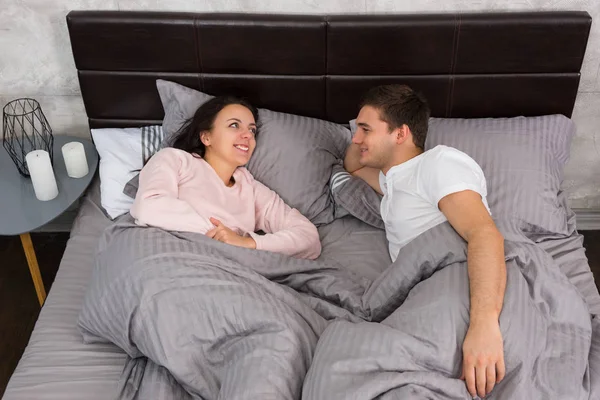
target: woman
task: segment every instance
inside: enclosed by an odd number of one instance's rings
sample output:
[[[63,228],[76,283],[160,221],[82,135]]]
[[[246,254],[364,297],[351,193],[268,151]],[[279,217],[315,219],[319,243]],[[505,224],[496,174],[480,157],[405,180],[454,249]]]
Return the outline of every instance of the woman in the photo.
[[[178,132],[171,148],[165,148],[154,155],[143,168],[139,177],[139,189],[130,212],[138,224],[155,226],[168,230],[197,232],[222,242],[237,246],[271,251],[301,258],[315,259],[320,255],[321,247],[317,228],[295,209],[289,208],[277,194],[255,179],[243,165],[247,164],[256,146],[258,110],[245,101],[231,97],[215,97],[201,106]],[[256,235],[255,230],[265,231],[265,235]]]

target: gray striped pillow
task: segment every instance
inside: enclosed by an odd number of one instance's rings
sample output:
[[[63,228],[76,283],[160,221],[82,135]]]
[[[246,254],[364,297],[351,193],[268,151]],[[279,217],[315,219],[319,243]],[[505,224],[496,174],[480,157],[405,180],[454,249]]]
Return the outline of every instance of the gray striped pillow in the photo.
[[[142,159],[144,166],[150,158],[160,149],[164,138],[164,132],[162,126],[158,125],[153,126],[146,126],[141,128],[141,141]]]
[[[528,229],[533,233],[549,233],[565,235],[571,234],[567,222],[567,215],[561,189],[564,167],[569,159],[571,142],[575,132],[575,125],[570,119],[562,115],[548,115],[536,117],[461,119],[431,118],[429,122],[429,130],[426,143],[426,150],[441,144],[456,148],[468,154],[480,165],[486,177],[488,192],[487,200],[494,216],[510,216],[518,218],[530,224]],[[353,132],[356,128],[355,119],[349,123]]]
[[[267,110],[259,108],[259,131],[256,149],[250,161],[246,167],[255,178],[276,192],[289,205],[297,209],[316,225],[326,224],[334,220],[334,207],[330,194],[328,182],[334,165],[343,157],[351,139],[350,131],[344,126],[323,120]],[[186,119],[191,117],[198,107],[212,97],[203,93],[172,82],[157,79],[157,86],[165,113],[163,124],[167,145],[171,143],[173,134],[182,126]]]
[[[575,131],[575,124],[568,118],[559,114],[535,117],[465,119],[453,119],[431,118],[429,124],[429,131],[426,144],[426,150],[441,144],[454,147],[470,155],[482,167],[488,184],[488,194],[487,199],[494,216],[511,216],[519,218],[533,225],[531,230],[568,235],[567,212],[559,197],[563,175],[564,167],[569,158],[571,141]]]

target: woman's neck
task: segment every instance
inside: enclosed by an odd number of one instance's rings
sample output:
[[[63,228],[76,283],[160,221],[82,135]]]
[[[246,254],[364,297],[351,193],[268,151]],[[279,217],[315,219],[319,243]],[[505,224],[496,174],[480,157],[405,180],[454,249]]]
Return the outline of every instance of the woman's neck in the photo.
[[[204,160],[212,167],[223,182],[227,186],[232,186],[234,182],[233,178],[233,174],[237,167],[233,167],[216,157],[211,157],[210,153],[204,156]]]

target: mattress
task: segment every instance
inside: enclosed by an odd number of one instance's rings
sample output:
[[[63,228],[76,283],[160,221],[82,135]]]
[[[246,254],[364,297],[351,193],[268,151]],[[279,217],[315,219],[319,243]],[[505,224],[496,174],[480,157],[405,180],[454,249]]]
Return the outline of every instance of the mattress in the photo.
[[[114,397],[118,380],[125,363],[125,354],[116,346],[109,344],[83,344],[82,337],[77,328],[77,320],[93,267],[93,258],[99,236],[110,223],[99,204],[99,186],[96,180],[84,198],[77,218],[74,223],[64,256],[52,287],[35,327],[27,347],[8,385],[3,400],[56,399],[108,399]],[[384,232],[369,226],[351,217],[345,217],[319,229],[323,247],[322,258],[344,265],[359,265],[352,272],[370,279],[376,277],[390,262]],[[600,314],[600,298],[585,256],[581,235],[575,232],[568,238],[539,237],[539,244],[555,258],[585,298],[592,313]],[[569,222],[574,227],[575,215],[570,211]],[[356,259],[364,260],[361,264],[356,263]]]
[[[7,386],[3,399],[7,400],[18,399],[36,400],[53,399],[59,400],[78,399],[109,399],[114,391],[125,362],[125,354],[116,346],[109,344],[99,344],[85,345],[77,328],[77,320],[93,267],[93,258],[99,236],[104,229],[110,222],[99,205],[99,183],[95,181],[83,199],[79,213],[74,223],[68,243],[54,282],[39,316],[29,342],[17,367]]]

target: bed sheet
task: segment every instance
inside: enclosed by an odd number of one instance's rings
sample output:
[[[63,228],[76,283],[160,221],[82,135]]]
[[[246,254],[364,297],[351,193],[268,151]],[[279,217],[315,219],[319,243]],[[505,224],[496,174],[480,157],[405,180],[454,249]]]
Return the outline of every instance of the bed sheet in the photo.
[[[47,299],[41,311],[28,345],[14,373],[9,382],[3,399],[8,400],[85,399],[96,400],[112,398],[111,394],[115,392],[116,383],[120,376],[125,362],[125,354],[117,347],[111,344],[101,344],[85,345],[77,328],[77,320],[93,267],[93,257],[100,234],[110,222],[99,205],[99,186],[97,180],[83,199],[80,210],[76,219],[59,269]]]

